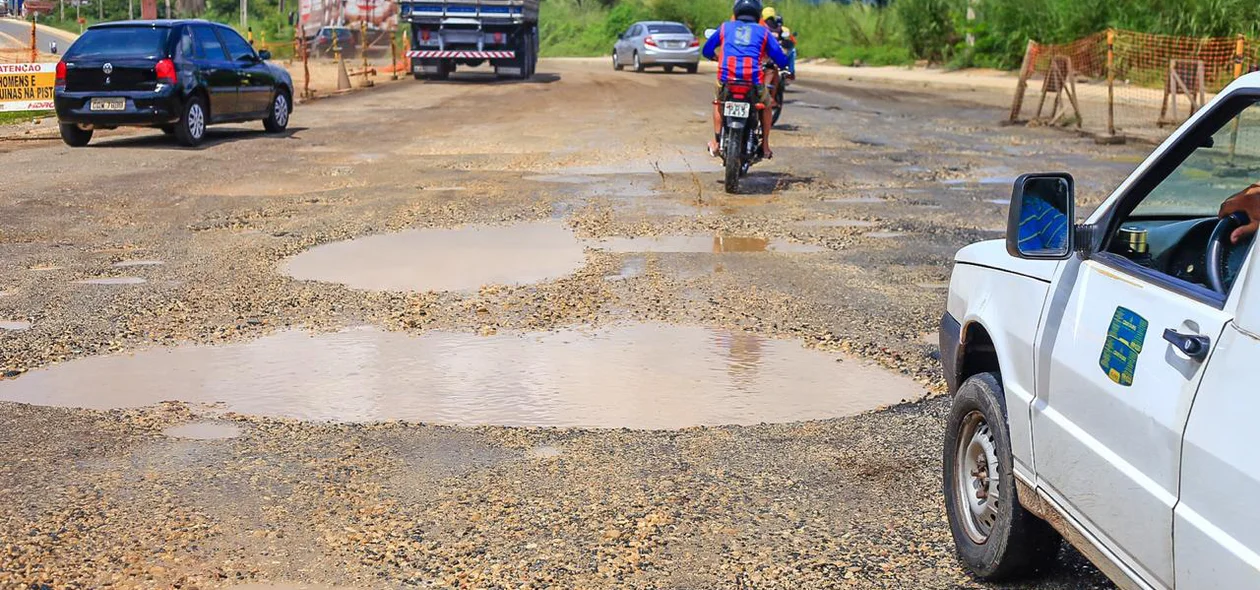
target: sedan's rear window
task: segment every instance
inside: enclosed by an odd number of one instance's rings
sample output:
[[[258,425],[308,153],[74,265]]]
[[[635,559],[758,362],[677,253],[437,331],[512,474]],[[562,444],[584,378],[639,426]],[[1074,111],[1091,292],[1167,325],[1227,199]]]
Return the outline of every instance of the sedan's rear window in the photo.
[[[156,57],[165,52],[170,31],[168,27],[107,27],[96,29],[88,29],[66,52],[65,58],[96,56],[141,57]]]
[[[647,25],[649,35],[650,34],[690,34],[690,30],[685,25],[674,23],[667,23],[665,24],[651,24]]]

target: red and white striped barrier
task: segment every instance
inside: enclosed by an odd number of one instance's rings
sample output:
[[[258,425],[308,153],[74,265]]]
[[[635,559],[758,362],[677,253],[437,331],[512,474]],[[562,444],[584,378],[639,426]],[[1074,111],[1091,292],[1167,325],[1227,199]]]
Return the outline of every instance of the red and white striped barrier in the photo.
[[[423,51],[408,51],[407,56],[414,59],[510,59],[515,57],[515,51],[446,51],[427,50]]]

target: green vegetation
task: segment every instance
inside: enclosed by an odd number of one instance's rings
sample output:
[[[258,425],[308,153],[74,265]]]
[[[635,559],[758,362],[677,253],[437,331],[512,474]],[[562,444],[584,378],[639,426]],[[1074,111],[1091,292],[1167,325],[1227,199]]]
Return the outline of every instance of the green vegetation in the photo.
[[[0,125],[4,125],[22,123],[55,115],[52,111],[14,111],[12,112],[0,112]]]
[[[961,66],[1017,68],[1029,39],[1053,43],[1073,40],[1112,27],[1137,31],[1193,37],[1245,35],[1260,36],[1260,3],[1252,0],[893,0],[883,9],[860,3],[823,2],[816,4],[802,0],[780,0],[773,3],[799,37],[799,57],[826,57],[845,64],[857,61],[873,65],[909,63],[918,59]],[[637,19],[661,19],[683,21],[697,31],[714,26],[729,17],[729,0],[543,0],[542,34],[544,55],[607,55],[617,34]],[[968,48],[964,40],[969,33],[975,37],[975,47]],[[966,18],[969,3],[976,18]]]
[[[785,17],[788,26],[798,34],[800,58],[828,58],[844,64],[859,62],[872,65],[905,64],[921,59],[958,66],[1017,67],[1029,39],[1052,43],[1072,40],[1112,27],[1147,32],[1197,37],[1237,35],[1260,36],[1260,3],[1253,0],[889,0],[887,8],[874,7],[856,0],[850,3],[800,0],[770,1]],[[680,20],[698,31],[715,26],[729,18],[730,0],[542,0],[541,35],[543,56],[600,56],[608,54],[617,35],[638,19]],[[249,4],[251,25],[257,38],[265,36],[275,54],[285,56],[293,35],[287,19],[299,0],[251,0]],[[172,15],[177,17],[196,16],[233,24],[239,23],[238,0],[172,0]],[[106,21],[128,17],[128,0],[103,0]],[[72,31],[79,31],[69,4],[64,21],[54,17],[44,22]],[[100,6],[94,3],[81,8],[89,23],[98,21]],[[975,37],[975,47],[968,48],[964,40],[969,33]],[[969,3],[977,18],[967,20]],[[141,2],[133,0],[136,12]]]

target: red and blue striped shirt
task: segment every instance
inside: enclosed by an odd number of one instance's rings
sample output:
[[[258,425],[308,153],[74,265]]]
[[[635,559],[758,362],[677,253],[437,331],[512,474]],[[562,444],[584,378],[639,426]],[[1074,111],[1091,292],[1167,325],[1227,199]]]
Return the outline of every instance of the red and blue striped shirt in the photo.
[[[782,69],[788,66],[788,58],[770,30],[766,27],[757,23],[738,21],[725,22],[707,41],[701,53],[708,59],[716,59],[719,63],[719,81],[724,83],[732,81],[744,81],[759,85],[763,83],[761,65],[767,57]]]

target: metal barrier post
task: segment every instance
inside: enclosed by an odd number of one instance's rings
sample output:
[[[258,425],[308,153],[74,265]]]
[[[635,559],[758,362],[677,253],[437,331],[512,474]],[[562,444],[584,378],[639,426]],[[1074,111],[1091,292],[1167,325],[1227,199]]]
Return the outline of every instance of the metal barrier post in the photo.
[[[38,60],[38,52],[36,34],[36,14],[32,12],[30,43],[31,59],[31,63],[36,63]]]
[[[1115,29],[1108,29],[1107,34],[1107,55],[1106,62],[1108,91],[1107,132],[1109,136],[1115,136],[1115,131],[1114,112],[1115,108],[1114,97],[1114,81],[1115,77],[1114,66],[1114,53]]]

